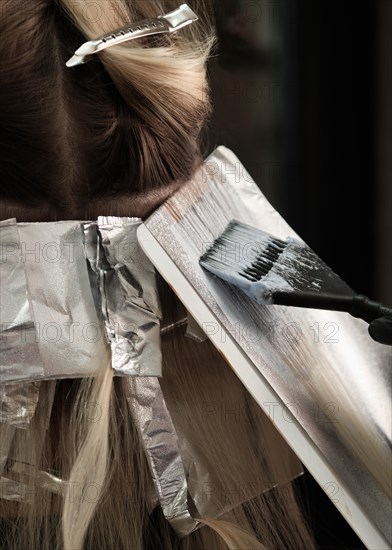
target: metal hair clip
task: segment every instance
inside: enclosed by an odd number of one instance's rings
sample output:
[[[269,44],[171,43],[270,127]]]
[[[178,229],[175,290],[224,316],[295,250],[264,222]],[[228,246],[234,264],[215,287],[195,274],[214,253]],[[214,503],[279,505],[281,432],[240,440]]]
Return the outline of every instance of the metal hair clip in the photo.
[[[78,48],[72,58],[67,61],[66,66],[71,67],[86,63],[91,59],[89,56],[106,49],[130,40],[163,33],[173,33],[198,20],[197,16],[187,4],[182,4],[179,8],[165,15],[147,19],[137,22],[130,26],[120,28],[108,34],[93,40],[88,41]]]

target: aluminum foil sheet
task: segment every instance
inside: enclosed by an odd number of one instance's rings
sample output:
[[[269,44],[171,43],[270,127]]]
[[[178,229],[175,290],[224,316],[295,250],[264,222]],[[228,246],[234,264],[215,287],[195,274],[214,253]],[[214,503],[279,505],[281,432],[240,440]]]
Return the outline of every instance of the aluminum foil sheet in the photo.
[[[218,324],[201,326],[207,335],[220,330],[220,322],[234,338],[286,405],[288,421],[298,422],[306,431],[362,510],[388,541],[392,542],[389,500],[391,431],[391,377],[392,349],[373,341],[367,333],[367,323],[343,313],[276,306],[257,306],[241,292],[203,271],[199,264],[199,258],[221,233],[231,219],[237,219],[284,239],[288,237],[299,238],[267,201],[237,158],[227,149],[219,148],[206,162],[195,178],[154,213],[146,222],[147,227],[219,320]],[[344,489],[337,486],[336,497]]]
[[[82,223],[83,235],[84,251],[87,262],[87,268],[90,282],[90,286],[92,293],[96,309],[97,317],[104,322],[102,303],[102,297],[100,291],[100,274],[97,263],[97,259],[99,243],[99,237],[96,222]]]
[[[156,490],[158,495],[161,507],[165,517],[180,536],[188,535],[200,525],[189,513],[187,500],[188,494],[186,476],[179,448],[177,435],[163,397],[159,381],[156,377],[135,378],[137,379],[129,383],[129,391],[128,404],[141,433]]]
[[[62,495],[67,483],[52,473],[37,470],[36,465],[41,461],[47,429],[49,425],[56,385],[55,380],[39,383],[39,400],[36,407],[36,413],[30,424],[29,429],[25,430],[18,429],[8,423],[0,424],[1,434],[7,437],[0,439],[1,455],[4,460],[3,467],[0,472],[1,477],[0,484],[0,498],[26,503],[33,503],[38,487],[50,492]]]
[[[91,376],[98,371],[106,340],[102,335],[102,324],[97,316],[89,281],[83,243],[83,234],[79,222],[55,222],[51,223],[17,223],[17,229],[19,233],[21,255],[17,269],[24,269],[28,296],[33,322],[32,326],[24,327],[19,332],[17,345],[8,346],[6,355],[2,353],[1,378],[3,383],[50,379]],[[6,315],[6,321],[11,323],[15,317],[13,311],[8,312],[8,304],[14,300],[15,292],[9,280],[5,286],[10,289],[7,302],[1,304],[2,319]],[[30,352],[32,339],[34,343],[34,353]]]
[[[102,308],[106,329],[112,352],[112,365],[117,375],[130,376],[161,376],[160,321],[161,315],[154,268],[141,249],[136,238],[136,231],[141,222],[138,218],[99,217],[98,224],[100,237],[97,258],[97,267],[100,277],[100,291],[102,302]]]
[[[35,413],[39,397],[39,392],[40,382],[33,383],[15,384],[0,385],[0,422],[7,423],[19,428],[28,428],[29,424]]]
[[[41,471],[36,471],[31,465],[16,462],[13,466],[13,470],[0,478],[0,498],[5,500],[28,504],[33,504],[36,497],[37,487],[56,495],[64,496],[67,488],[67,483],[56,476],[47,472]]]
[[[0,365],[0,422],[6,422],[18,427],[27,427],[34,414],[38,399],[39,383],[5,385],[6,381],[25,368],[34,377],[43,373],[43,364],[40,357],[36,331],[31,306],[29,302],[25,270],[22,261],[22,249],[17,226],[15,219],[6,221],[0,222],[0,302],[1,306],[0,331],[1,344]]]
[[[187,320],[187,327],[185,336],[197,342],[201,343],[207,340],[207,336],[205,333],[188,311]]]
[[[261,448],[259,452],[260,461],[263,465],[263,480],[254,479],[252,470],[249,470],[249,478],[242,484],[241,482],[224,484],[221,479],[217,479],[211,469],[211,464],[205,461],[205,457],[201,456],[197,449],[190,447],[186,433],[179,433],[180,450],[187,476],[188,491],[194,505],[200,517],[204,518],[215,519],[249,501],[265,493],[278,486],[283,487],[303,474],[303,466],[295,455],[288,447],[285,441],[278,438],[276,432],[271,434],[269,442],[269,456],[281,457],[280,461],[274,464],[274,469],[272,473]],[[269,419],[265,414],[264,419],[265,423],[270,423]]]
[[[1,327],[0,384],[16,384],[33,381],[91,376],[97,374],[109,340],[113,354],[113,367],[118,375],[160,376],[160,352],[159,323],[160,311],[153,267],[139,247],[135,235],[140,219],[99,218],[98,223],[64,222],[42,223],[17,223],[14,219],[0,223]],[[35,401],[30,387],[30,405],[26,407],[29,388],[22,391],[16,416],[25,414],[26,419],[32,416]],[[8,397],[3,410],[12,403]]]
[[[39,378],[44,376],[44,367],[41,357],[32,308],[28,293],[25,266],[23,261],[24,245],[21,241],[17,224],[15,219],[0,222],[0,336],[1,351],[0,356],[0,384],[22,380]]]
[[[20,477],[22,465],[30,474],[35,470],[27,464],[20,465],[15,459],[14,452],[12,445],[15,439],[19,437],[21,429],[29,430],[31,421],[36,424],[33,432],[27,432],[27,438],[31,437],[30,433],[34,433],[35,442],[31,442],[40,453],[47,428],[48,430],[56,386],[55,380],[43,383],[28,383],[17,385],[9,384],[2,387],[4,391],[1,400],[2,412],[6,409],[0,424],[0,498],[8,499],[11,494],[11,500],[17,500],[17,495],[25,502],[26,495],[33,493],[19,479],[19,486],[15,486],[15,475]],[[39,481],[48,478],[49,474],[39,472]],[[8,469],[5,477],[4,468]],[[38,425],[40,429],[40,435],[38,435]]]

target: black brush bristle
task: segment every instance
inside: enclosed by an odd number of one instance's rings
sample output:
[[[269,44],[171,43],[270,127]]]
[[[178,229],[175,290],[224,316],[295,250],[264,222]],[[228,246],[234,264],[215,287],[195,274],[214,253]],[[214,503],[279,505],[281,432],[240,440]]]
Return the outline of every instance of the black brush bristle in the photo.
[[[274,239],[274,244],[268,244],[261,254],[258,255],[255,260],[252,261],[249,267],[244,269],[239,274],[253,281],[257,281],[260,280],[268,274],[282,253],[287,243]]]
[[[226,272],[230,272],[253,282],[258,281],[267,275],[273,267],[288,244],[288,243],[241,222],[232,220],[221,234],[201,257],[200,262],[206,266],[214,266],[215,269],[221,269]],[[251,257],[248,256],[251,251]]]

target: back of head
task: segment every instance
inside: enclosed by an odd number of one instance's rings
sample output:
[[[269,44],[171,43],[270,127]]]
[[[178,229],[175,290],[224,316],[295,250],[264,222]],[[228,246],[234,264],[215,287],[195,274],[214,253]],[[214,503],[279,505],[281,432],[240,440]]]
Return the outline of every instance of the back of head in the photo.
[[[139,20],[164,14],[178,7],[178,0],[2,0],[0,30],[1,49],[0,58],[0,146],[3,153],[0,185],[1,219],[16,217],[18,221],[85,220],[101,215],[144,217],[193,175],[201,160],[199,137],[209,112],[206,61],[213,42],[207,4],[201,0],[191,2],[201,21],[178,32],[134,40],[102,51],[83,66],[67,68],[65,63],[82,43]],[[258,487],[270,482],[276,485],[277,459],[290,471],[291,453],[212,345],[186,342],[177,328],[163,338],[164,374],[162,389],[177,431],[204,460],[203,466],[214,472],[225,492],[233,484],[247,502],[219,520],[201,519],[205,526],[179,542],[158,507],[151,513],[151,475],[144,455],[142,439],[128,413],[125,379],[113,379],[109,358],[103,358],[101,375],[95,379],[57,381],[49,425],[45,400],[53,389],[50,383],[41,383],[39,405],[29,431],[17,430],[9,452],[27,467],[34,490],[30,504],[13,504],[0,498],[2,513],[2,537],[7,548],[66,548],[123,549],[150,548],[197,550],[252,548],[280,548],[311,548],[313,544],[291,491],[274,490],[256,498],[247,490],[249,472]],[[207,423],[202,413],[204,405],[216,398],[217,388],[228,409],[240,407],[245,412],[238,423]],[[47,475],[64,491],[63,499],[55,492],[48,495]],[[165,312],[169,322],[178,320],[177,303]],[[97,498],[90,499],[83,489],[90,483],[97,489]],[[89,421],[89,404],[100,410],[99,420]],[[167,289],[163,301],[171,301]]]
[[[165,13],[177,6],[177,2],[165,2],[105,0],[101,1],[5,0],[2,4],[1,40],[3,45],[0,64],[0,142],[3,155],[1,198],[6,204],[28,205],[33,211],[28,218],[43,217],[38,211],[50,212],[54,219],[84,217],[103,201],[112,200],[115,204],[126,200],[128,214],[134,203],[135,213],[146,214],[151,208],[143,206],[139,196],[144,193],[188,180],[200,159],[198,138],[209,107],[204,65],[211,45],[208,27],[202,24],[192,25],[173,35],[167,34],[138,39],[106,50],[82,67],[67,68],[65,63],[86,39],[95,38],[135,21]]]

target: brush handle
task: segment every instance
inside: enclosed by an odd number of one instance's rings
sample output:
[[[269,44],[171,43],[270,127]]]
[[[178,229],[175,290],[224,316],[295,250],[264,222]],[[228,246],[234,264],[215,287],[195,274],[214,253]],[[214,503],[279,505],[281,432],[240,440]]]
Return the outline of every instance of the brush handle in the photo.
[[[362,295],[356,295],[350,296],[326,294],[314,292],[304,292],[300,291],[286,292],[282,292],[278,291],[273,294],[273,304],[290,306],[346,312],[353,316],[365,320],[368,324],[380,317],[388,316],[392,316],[392,309],[370,299]]]
[[[347,311],[351,315],[355,317],[361,318],[369,323],[381,317],[388,316],[392,316],[392,308],[385,306],[362,295],[357,295],[353,297],[351,309]]]

